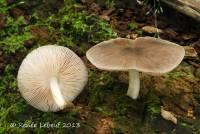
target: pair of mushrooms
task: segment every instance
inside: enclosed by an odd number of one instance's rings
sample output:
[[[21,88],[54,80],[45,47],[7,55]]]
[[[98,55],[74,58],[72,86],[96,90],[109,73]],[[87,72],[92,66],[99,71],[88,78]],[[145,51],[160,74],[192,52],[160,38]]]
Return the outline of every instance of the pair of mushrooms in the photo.
[[[44,111],[58,111],[72,104],[72,101],[80,94],[88,80],[87,69],[79,57],[69,49],[65,47],[52,45],[48,45],[36,49],[29,54],[27,56],[23,61],[18,73],[18,86],[22,95],[29,104],[38,109]],[[184,48],[171,42],[151,37],[140,37],[135,40],[120,38],[108,40],[100,43],[88,50],[86,54],[89,61],[99,69],[111,71],[129,71],[129,88],[126,94],[135,100],[138,96],[140,88],[139,72],[143,72],[152,75],[160,75],[170,71],[180,64],[185,54]]]

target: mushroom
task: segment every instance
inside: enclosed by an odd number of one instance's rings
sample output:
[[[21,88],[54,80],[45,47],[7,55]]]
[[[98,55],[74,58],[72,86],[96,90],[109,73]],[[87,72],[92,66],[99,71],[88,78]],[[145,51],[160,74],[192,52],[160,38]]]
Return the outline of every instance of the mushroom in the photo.
[[[86,55],[88,59],[92,64],[98,68],[103,70],[114,71],[129,71],[129,87],[127,93],[127,95],[133,99],[137,98],[139,93],[140,87],[139,72],[143,72],[152,75],[160,75],[166,73],[170,71],[180,64],[184,56],[185,52],[183,47],[171,42],[164,40],[156,38],[150,37],[140,37],[134,40],[122,38],[113,39],[106,41],[104,41],[94,46],[87,51]]]
[[[21,94],[28,103],[34,107],[42,111],[53,111],[53,112],[61,110],[71,105],[73,100],[76,98],[83,89],[87,81],[87,69],[82,61],[74,52],[69,49],[65,47],[53,45],[46,45],[48,46],[43,46],[36,49],[29,53],[23,61],[19,69],[17,78],[18,82],[18,87]]]

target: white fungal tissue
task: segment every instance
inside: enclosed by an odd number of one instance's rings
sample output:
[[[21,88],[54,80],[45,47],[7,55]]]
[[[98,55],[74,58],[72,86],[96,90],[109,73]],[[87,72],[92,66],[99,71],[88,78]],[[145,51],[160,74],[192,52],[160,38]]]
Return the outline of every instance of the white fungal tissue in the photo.
[[[20,92],[24,98],[29,104],[38,109],[42,111],[51,111],[55,112],[64,108],[74,100],[80,93],[83,89],[87,81],[87,69],[82,61],[74,52],[69,49],[65,47],[53,45],[46,45],[48,46],[43,46],[36,49],[29,53],[23,61],[19,69],[17,78],[18,80],[18,87]]]

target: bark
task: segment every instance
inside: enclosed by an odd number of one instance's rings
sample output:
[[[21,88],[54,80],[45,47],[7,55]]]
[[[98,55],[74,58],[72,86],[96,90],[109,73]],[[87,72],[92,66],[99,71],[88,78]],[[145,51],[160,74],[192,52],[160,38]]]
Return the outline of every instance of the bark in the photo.
[[[165,3],[166,3],[166,4],[180,12],[193,18],[196,20],[200,21],[200,0],[160,0]]]

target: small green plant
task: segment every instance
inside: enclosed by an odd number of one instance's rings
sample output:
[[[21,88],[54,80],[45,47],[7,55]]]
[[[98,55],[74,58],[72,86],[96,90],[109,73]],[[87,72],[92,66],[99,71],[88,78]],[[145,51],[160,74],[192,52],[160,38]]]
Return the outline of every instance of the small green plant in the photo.
[[[106,2],[105,3],[107,8],[109,8],[114,7],[115,3],[115,0],[106,0]]]
[[[132,22],[133,23],[129,23],[128,26],[130,30],[135,30],[139,27],[138,26],[137,24]]]

